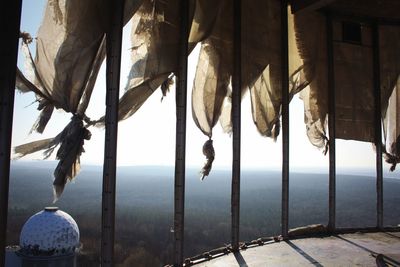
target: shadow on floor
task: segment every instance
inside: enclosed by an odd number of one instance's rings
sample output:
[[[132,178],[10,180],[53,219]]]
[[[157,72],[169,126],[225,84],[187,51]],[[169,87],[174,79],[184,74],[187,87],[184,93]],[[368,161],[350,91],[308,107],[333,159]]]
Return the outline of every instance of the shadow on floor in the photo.
[[[300,248],[294,244],[289,240],[286,241],[286,243],[302,256],[312,264],[315,266],[319,267],[323,267],[323,265],[319,263],[319,262],[304,251]]]
[[[382,232],[385,234],[393,238],[400,239],[400,236],[395,235],[391,233],[386,232]]]
[[[382,255],[383,259],[384,260],[394,266],[400,266],[400,262],[388,256],[375,251],[373,251],[361,245],[347,239],[343,237],[335,235],[335,237],[342,240],[365,251],[370,253],[370,254],[376,258],[378,254],[379,255]]]
[[[240,251],[238,252],[234,252],[234,256],[240,267],[248,267],[248,266],[246,262],[242,256],[240,252]]]

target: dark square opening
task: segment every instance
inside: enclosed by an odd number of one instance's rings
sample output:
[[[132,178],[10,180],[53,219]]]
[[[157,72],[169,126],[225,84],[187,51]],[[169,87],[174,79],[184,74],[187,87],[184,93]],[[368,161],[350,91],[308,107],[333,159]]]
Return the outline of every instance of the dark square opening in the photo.
[[[362,43],[361,26],[359,23],[353,22],[342,22],[342,38],[344,42],[354,43],[355,44],[360,44]]]

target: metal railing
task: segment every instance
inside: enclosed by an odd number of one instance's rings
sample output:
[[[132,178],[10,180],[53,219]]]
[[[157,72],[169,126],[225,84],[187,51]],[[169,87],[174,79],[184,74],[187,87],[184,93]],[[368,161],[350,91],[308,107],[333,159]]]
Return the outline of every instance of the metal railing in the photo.
[[[240,170],[241,132],[241,97],[242,79],[241,56],[241,17],[242,0],[234,0],[233,5],[233,41],[234,39],[233,48],[233,62],[232,93],[232,152],[233,150],[232,159],[232,171],[231,194],[231,245],[233,250],[236,251],[239,249],[240,200]]]
[[[176,76],[176,130],[175,163],[174,209],[174,239],[173,254],[174,266],[183,266],[184,234],[185,188],[185,182],[186,156],[186,121],[187,99],[187,77],[188,55],[189,18],[189,2],[184,0],[180,0],[180,33],[181,37],[179,41],[178,66],[178,72]]]
[[[4,265],[5,259],[6,234],[7,226],[8,204],[9,187],[10,161],[12,130],[14,99],[16,66],[18,50],[18,46],[22,0],[4,2],[0,13],[1,33],[3,46],[0,50],[1,59],[0,62],[0,147],[0,266]]]
[[[114,258],[115,217],[116,187],[117,140],[118,134],[118,108],[120,84],[120,71],[123,21],[124,0],[115,0],[117,1],[108,0],[109,10],[109,23],[106,34],[106,103],[105,126],[105,137],[104,152],[103,175],[102,202],[101,263],[102,266],[113,266]]]
[[[289,229],[289,86],[288,79],[282,77],[289,77],[289,66],[288,43],[288,10],[287,1],[283,0],[281,4],[281,74],[282,80],[281,82],[282,86],[281,91],[282,89],[282,205],[281,228],[282,237],[287,238]]]

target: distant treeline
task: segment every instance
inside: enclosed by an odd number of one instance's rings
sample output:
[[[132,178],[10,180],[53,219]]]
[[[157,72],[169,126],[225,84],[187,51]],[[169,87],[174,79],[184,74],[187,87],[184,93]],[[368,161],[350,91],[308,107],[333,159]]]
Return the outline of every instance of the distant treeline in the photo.
[[[115,260],[118,266],[161,266],[172,262],[173,235],[172,231],[173,221],[173,168],[163,167],[126,167],[118,169],[115,249]],[[20,230],[25,221],[32,215],[47,206],[54,205],[70,214],[77,222],[80,229],[82,246],[79,260],[80,266],[98,266],[100,255],[101,223],[101,189],[102,167],[85,167],[74,183],[68,184],[60,200],[52,205],[52,176],[53,166],[42,164],[13,164],[11,175],[7,239],[9,245],[18,244]],[[187,173],[185,209],[185,255],[189,257],[230,243],[230,172],[215,170],[204,182],[199,181],[197,172],[190,169]],[[240,239],[246,241],[265,236],[279,235],[281,207],[281,178],[278,172],[243,171],[241,183],[241,206]],[[290,228],[316,223],[326,224],[328,216],[328,174],[314,174],[292,173],[290,177]],[[349,175],[340,175],[337,180],[337,226],[342,227],[353,227],[374,226],[376,221],[375,214],[375,182],[374,178]],[[400,221],[400,180],[392,179],[385,179],[385,225],[397,225]]]

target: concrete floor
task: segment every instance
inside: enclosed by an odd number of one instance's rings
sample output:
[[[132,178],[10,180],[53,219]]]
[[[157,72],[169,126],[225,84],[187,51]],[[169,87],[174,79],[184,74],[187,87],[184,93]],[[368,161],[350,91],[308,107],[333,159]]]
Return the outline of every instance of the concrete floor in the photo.
[[[400,232],[382,232],[378,233],[365,233],[343,234],[334,236],[319,238],[308,238],[272,243],[261,246],[246,249],[234,254],[229,254],[212,260],[197,264],[194,266],[205,267],[235,267],[239,266],[244,267],[275,266],[377,266],[375,255],[379,254],[383,254],[388,266],[400,266]]]

